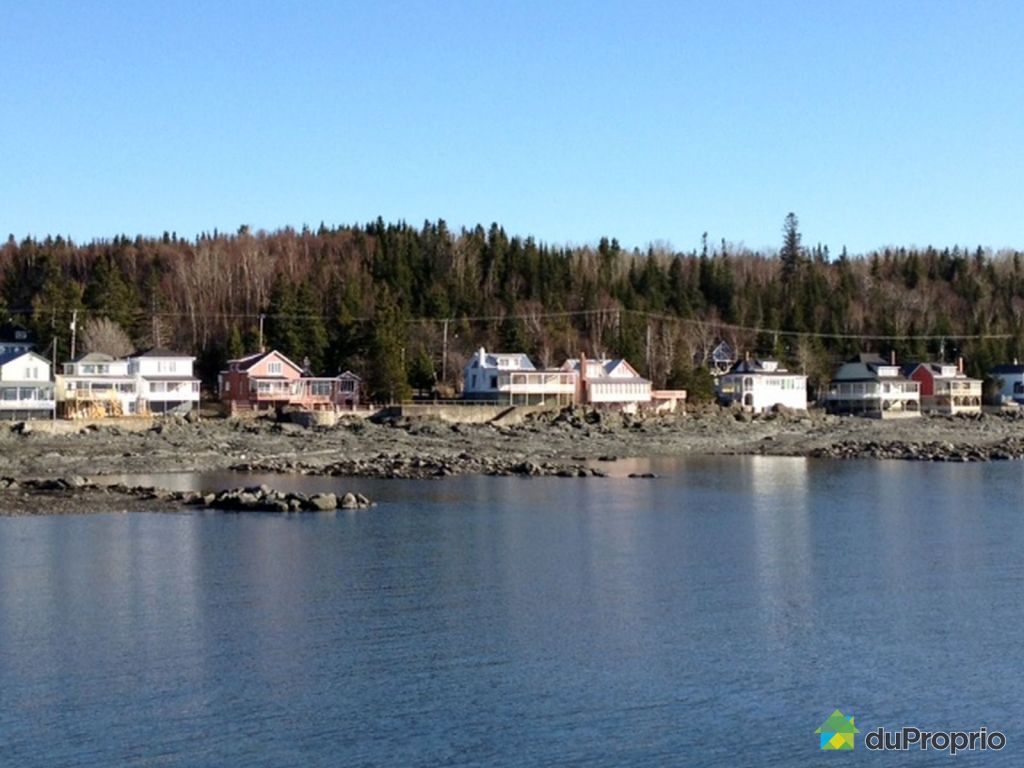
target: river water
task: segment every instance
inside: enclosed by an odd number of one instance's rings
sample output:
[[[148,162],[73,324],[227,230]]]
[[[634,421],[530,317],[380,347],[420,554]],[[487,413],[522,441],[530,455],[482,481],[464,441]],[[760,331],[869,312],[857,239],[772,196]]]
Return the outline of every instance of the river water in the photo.
[[[1000,730],[1008,742],[1001,751],[960,753],[956,765],[1020,765],[1024,695],[1024,565],[1024,472],[1013,462],[970,465],[729,457],[618,464],[610,479],[461,477],[436,481],[369,481],[273,477],[277,487],[364,491],[381,503],[371,511],[315,515],[143,514],[0,519],[0,766],[652,766],[823,765],[840,759],[880,765],[946,765],[944,752],[869,753],[861,739],[870,729]],[[862,729],[853,756],[823,755],[814,730],[838,707]],[[243,483],[246,477],[158,477],[163,485],[202,488]],[[659,473],[653,481],[620,477],[637,468]]]

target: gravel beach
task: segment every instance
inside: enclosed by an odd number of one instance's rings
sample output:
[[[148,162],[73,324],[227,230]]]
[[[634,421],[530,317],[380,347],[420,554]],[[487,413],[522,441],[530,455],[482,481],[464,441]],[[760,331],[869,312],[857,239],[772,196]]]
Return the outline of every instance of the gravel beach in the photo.
[[[822,413],[749,415],[712,406],[683,414],[645,417],[577,410],[535,414],[514,425],[454,424],[431,419],[344,420],[334,427],[311,427],[266,419],[248,420],[205,419],[195,423],[179,419],[108,424],[60,424],[60,434],[35,423],[0,425],[0,476],[20,482],[15,490],[0,488],[0,514],[181,508],[176,501],[95,488],[46,488],[47,480],[110,475],[227,470],[381,477],[440,477],[460,474],[600,476],[598,459],[676,455],[757,455],[957,461],[1015,459],[1024,456],[1024,414],[1010,413],[947,417],[935,416],[885,421],[826,415]]]

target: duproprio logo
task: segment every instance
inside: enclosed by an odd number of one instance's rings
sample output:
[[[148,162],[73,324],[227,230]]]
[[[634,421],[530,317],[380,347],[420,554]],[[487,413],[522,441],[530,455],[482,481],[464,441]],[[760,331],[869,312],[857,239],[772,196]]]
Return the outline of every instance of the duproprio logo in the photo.
[[[855,744],[854,739],[856,734],[860,732],[854,723],[854,719],[852,715],[848,717],[837,708],[815,732],[820,735],[820,749],[825,751],[842,750],[853,750]]]

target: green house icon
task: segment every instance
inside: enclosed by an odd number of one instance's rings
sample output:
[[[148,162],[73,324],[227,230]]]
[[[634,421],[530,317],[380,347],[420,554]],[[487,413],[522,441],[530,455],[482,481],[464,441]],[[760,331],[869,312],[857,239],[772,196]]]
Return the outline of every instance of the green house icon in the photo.
[[[855,725],[853,716],[846,717],[840,710],[836,709],[828,718],[815,732],[820,735],[820,749],[825,751],[840,750],[854,750],[854,735],[860,732]]]

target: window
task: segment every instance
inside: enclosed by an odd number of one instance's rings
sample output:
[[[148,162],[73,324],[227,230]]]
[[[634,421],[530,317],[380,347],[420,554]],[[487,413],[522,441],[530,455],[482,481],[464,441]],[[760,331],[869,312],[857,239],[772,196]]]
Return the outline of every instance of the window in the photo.
[[[157,373],[174,373],[176,370],[176,361],[172,360],[157,360]]]
[[[349,379],[345,379],[340,381],[340,391],[345,392],[354,392],[354,381]],[[475,373],[474,375],[474,385],[475,383]]]
[[[280,361],[276,362],[268,362],[268,373],[272,375],[280,375],[282,372],[282,365]]]
[[[492,375],[491,377],[490,375],[490,387],[493,391],[497,389],[497,380],[498,380],[496,375]]]
[[[226,393],[230,393],[230,382],[229,380],[224,382],[224,386],[223,391]]]
[[[17,388],[4,388],[2,391],[2,399],[5,401],[15,401],[17,398]]]

